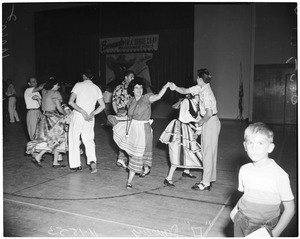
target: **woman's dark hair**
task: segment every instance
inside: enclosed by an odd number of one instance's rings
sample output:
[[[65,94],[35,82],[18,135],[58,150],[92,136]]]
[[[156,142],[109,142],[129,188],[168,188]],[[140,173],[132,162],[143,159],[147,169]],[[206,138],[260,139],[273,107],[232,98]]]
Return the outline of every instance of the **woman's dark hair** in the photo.
[[[203,69],[199,69],[197,72],[198,77],[202,78],[205,83],[210,83],[212,76],[211,72],[210,72],[205,68]],[[207,75],[207,77],[204,77],[202,76]]]
[[[128,76],[131,74],[135,75],[135,73],[131,70],[126,70],[124,73],[124,79],[127,75]]]
[[[59,80],[53,77],[50,77],[49,79],[45,84],[43,88],[46,90],[50,90],[52,89],[54,85],[59,84],[60,87],[60,83]]]
[[[127,90],[128,94],[131,94],[129,95],[134,96],[133,90],[134,90],[135,85],[142,85],[143,89],[143,95],[147,93],[145,80],[143,78],[139,77],[135,77],[135,79],[130,82]]]

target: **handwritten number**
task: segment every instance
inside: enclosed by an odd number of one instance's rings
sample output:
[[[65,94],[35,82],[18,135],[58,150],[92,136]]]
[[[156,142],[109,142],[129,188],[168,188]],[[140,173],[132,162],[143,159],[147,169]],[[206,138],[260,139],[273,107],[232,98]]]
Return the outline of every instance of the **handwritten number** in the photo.
[[[48,230],[48,234],[53,235],[57,235],[57,233],[52,233],[53,229],[52,230],[52,225],[50,228],[51,230]]]
[[[77,233],[77,229],[73,228],[69,228],[69,229],[74,231],[73,235],[75,236],[79,235]]]
[[[8,16],[7,21],[11,21],[12,17],[13,18],[15,22],[17,19],[17,17],[14,13],[14,4],[13,4],[11,13],[9,17]]]

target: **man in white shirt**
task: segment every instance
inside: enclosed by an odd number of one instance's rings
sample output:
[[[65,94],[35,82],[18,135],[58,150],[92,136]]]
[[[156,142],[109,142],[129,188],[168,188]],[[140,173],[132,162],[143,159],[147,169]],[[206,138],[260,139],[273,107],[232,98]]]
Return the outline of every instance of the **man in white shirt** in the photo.
[[[83,82],[76,83],[71,92],[71,95],[69,101],[69,105],[74,109],[71,117],[69,129],[69,164],[71,169],[77,171],[82,170],[80,158],[80,135],[82,139],[82,142],[85,146],[85,150],[87,158],[87,164],[90,165],[91,173],[96,173],[97,171],[96,163],[97,163],[95,148],[94,137],[94,133],[95,115],[100,113],[105,108],[105,104],[103,100],[103,96],[101,91],[99,87],[92,82],[93,75],[90,71],[86,71],[86,72],[82,74]],[[95,109],[96,103],[99,102],[99,106]]]
[[[24,97],[27,110],[27,114],[26,118],[27,126],[28,133],[30,140],[33,140],[37,125],[37,123],[41,115],[40,107],[41,103],[41,96],[39,92],[43,87],[45,85],[43,84],[38,87],[37,86],[37,82],[36,78],[32,77],[30,77],[28,81],[29,88],[26,89],[24,93]]]

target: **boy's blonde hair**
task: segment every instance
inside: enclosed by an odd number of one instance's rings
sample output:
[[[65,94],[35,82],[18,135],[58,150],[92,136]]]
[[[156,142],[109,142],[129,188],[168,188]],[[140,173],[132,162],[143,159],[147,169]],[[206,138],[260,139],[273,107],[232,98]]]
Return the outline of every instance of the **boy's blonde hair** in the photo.
[[[259,122],[251,124],[245,129],[244,137],[244,140],[247,141],[247,140],[251,135],[259,133],[260,134],[266,136],[270,143],[274,143],[273,142],[274,133],[273,132],[265,123]]]

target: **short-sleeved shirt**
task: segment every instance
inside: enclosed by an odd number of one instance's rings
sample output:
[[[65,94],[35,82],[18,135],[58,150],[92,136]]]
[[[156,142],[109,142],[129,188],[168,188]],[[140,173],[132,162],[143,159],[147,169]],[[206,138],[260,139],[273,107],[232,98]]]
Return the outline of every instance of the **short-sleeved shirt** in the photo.
[[[136,99],[133,97],[132,97],[128,105],[129,106],[128,111],[128,116],[136,120],[145,121],[149,120],[151,116],[151,103],[149,100],[150,96],[154,95],[152,94],[154,93],[147,93],[149,94],[142,95],[141,97],[137,102]]]
[[[85,81],[76,83],[71,92],[75,94],[76,94],[76,104],[81,108],[87,112],[89,114],[95,109],[96,103],[99,99],[103,98],[102,92],[101,89],[90,80],[83,80]]]
[[[15,96],[16,94],[16,92],[13,84],[10,84],[8,87],[6,92],[7,96]]]
[[[32,97],[35,96],[39,97],[41,100],[41,96],[39,92],[33,92],[34,88],[35,87],[29,87],[31,88],[27,88],[24,93],[24,98],[27,110],[28,109],[36,109],[40,107],[40,105],[38,101],[37,100],[33,100]]]
[[[121,85],[118,85],[115,89],[113,93],[112,100],[112,102],[115,102],[118,110],[121,109],[126,109],[130,99],[131,99],[131,97],[128,93],[127,91],[129,83],[128,83],[124,80]]]
[[[190,93],[194,95],[199,94],[200,98],[199,107],[200,105],[200,111],[202,116],[205,115],[206,111],[207,108],[212,110],[213,115],[218,113],[217,109],[216,100],[216,99],[211,88],[209,83],[208,83],[203,87],[202,88],[198,85],[194,86],[189,88],[190,92]]]
[[[42,95],[42,110],[45,111],[52,111],[56,110],[56,102],[57,100],[61,102],[62,102],[62,98],[61,93],[55,90],[43,90]]]
[[[291,190],[289,178],[287,173],[273,160],[269,164],[264,167],[256,167],[253,163],[249,163],[242,166],[239,173],[239,183],[238,190],[244,193],[238,203],[238,208],[247,216],[252,219],[256,221],[262,221],[275,218],[280,215],[280,205],[282,201],[289,201],[295,199]]]

